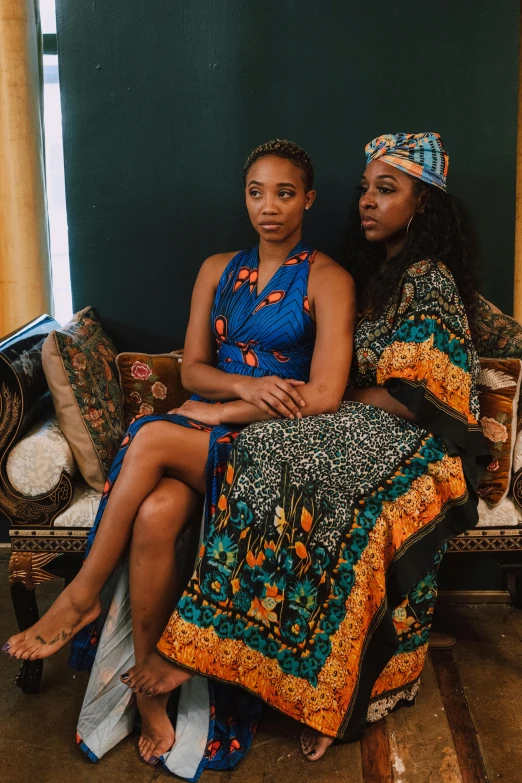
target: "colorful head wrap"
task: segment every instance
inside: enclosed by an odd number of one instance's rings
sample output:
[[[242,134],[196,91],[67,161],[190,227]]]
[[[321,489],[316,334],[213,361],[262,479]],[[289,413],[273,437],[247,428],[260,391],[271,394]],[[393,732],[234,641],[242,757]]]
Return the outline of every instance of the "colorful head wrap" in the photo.
[[[448,168],[449,158],[442,145],[440,134],[427,132],[418,134],[409,134],[403,133],[382,135],[367,144],[365,150],[367,159],[367,163],[379,159],[412,176],[446,191],[446,179]]]

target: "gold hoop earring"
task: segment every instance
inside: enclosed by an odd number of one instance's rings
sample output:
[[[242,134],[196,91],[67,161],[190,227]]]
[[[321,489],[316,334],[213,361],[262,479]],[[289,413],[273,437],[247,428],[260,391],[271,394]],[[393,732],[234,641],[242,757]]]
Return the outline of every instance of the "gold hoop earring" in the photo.
[[[409,221],[408,221],[406,234],[408,235],[409,229],[410,229],[410,225],[413,219],[417,213],[414,213],[411,217]]]

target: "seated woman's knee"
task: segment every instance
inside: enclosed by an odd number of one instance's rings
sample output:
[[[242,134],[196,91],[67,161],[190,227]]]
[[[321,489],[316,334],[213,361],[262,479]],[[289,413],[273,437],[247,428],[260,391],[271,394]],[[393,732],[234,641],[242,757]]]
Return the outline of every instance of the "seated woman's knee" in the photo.
[[[159,447],[164,444],[167,438],[171,439],[174,434],[174,429],[171,423],[159,420],[161,421],[151,421],[144,425],[134,436],[131,444],[129,448],[129,453],[146,452],[148,456],[152,456]]]
[[[146,546],[158,546],[159,542],[165,543],[175,542],[183,526],[184,520],[179,518],[179,509],[173,496],[163,491],[152,493],[144,500],[139,509],[134,526],[134,534],[140,536],[140,541]]]

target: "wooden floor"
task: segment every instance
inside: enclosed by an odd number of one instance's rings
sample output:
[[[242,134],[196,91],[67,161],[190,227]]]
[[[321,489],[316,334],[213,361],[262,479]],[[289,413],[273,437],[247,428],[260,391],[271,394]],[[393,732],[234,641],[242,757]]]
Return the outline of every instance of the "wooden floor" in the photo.
[[[204,773],[200,783],[323,783],[337,781],[352,783],[522,783],[522,611],[506,605],[450,605],[437,608],[438,627],[456,634],[459,643],[451,652],[432,652],[423,673],[422,687],[415,706],[402,709],[373,725],[360,743],[333,747],[322,761],[312,764],[303,759],[298,748],[299,725],[268,710],[251,752],[235,772]],[[136,752],[136,736],[127,738],[98,764],[93,766],[74,745],[75,726],[87,678],[68,669],[65,650],[46,663],[42,691],[39,696],[26,696],[12,685],[18,664],[7,658],[0,660],[0,779],[9,783],[65,783],[168,780],[162,771],[143,765]],[[0,625],[3,638],[16,630],[8,592],[5,558],[0,558]],[[56,584],[41,587],[41,608],[56,594]]]

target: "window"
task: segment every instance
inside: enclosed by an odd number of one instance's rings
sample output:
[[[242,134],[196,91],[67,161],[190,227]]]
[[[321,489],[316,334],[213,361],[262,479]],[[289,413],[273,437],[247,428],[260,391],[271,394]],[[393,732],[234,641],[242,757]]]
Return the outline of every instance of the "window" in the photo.
[[[40,0],[40,9],[42,29],[44,36],[44,121],[47,195],[50,233],[52,282],[55,317],[62,325],[72,317],[72,303],[70,278],[64,172],[62,128],[56,35],[55,0]]]

